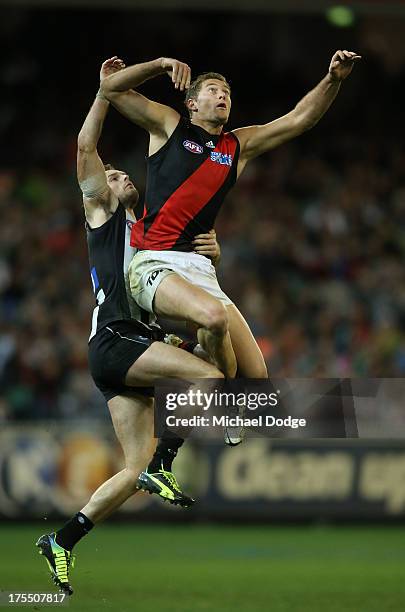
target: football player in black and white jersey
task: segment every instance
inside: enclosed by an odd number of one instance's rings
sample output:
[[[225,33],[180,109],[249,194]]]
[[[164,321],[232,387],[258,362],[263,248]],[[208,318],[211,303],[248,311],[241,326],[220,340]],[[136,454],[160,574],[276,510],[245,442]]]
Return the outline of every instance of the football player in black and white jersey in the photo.
[[[150,479],[149,485],[155,483],[157,493],[176,504],[189,505],[194,501],[182,493],[171,471],[171,462],[182,442],[162,439],[155,452],[153,402],[153,383],[160,378],[223,378],[222,374],[214,365],[177,346],[179,342],[164,342],[165,335],[147,313],[143,313],[131,297],[128,288],[128,266],[136,250],[129,245],[131,227],[136,221],[134,209],[138,201],[138,192],[126,173],[104,165],[96,150],[110,102],[98,93],[78,137],[77,173],[83,197],[91,276],[97,304],[93,313],[89,345],[89,364],[94,381],[106,398],[116,435],[122,447],[126,467],[99,487],[81,511],[75,514],[59,531],[41,536],[37,542],[40,553],[44,555],[56,585],[69,595],[73,592],[69,579],[73,546],[97,524],[109,516],[140,488],[138,478],[153,457],[146,474]],[[197,249],[213,257],[218,256],[219,250],[214,233],[199,237]],[[103,63],[100,74],[100,80],[124,67],[123,61],[114,56]]]

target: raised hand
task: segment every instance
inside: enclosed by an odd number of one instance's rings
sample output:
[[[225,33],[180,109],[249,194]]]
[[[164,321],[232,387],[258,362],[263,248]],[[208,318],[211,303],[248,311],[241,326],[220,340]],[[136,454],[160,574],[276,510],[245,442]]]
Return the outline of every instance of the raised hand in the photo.
[[[117,56],[113,56],[113,57],[106,60],[103,63],[100,70],[100,83],[107,77],[125,68],[125,64],[122,59],[118,58]]]
[[[186,64],[172,58],[167,58],[163,57],[161,61],[162,68],[166,71],[169,76],[174,84],[175,88],[183,91],[189,87],[191,79],[191,71],[190,67]]]
[[[348,77],[351,72],[353,68],[355,63],[361,59],[361,56],[354,52],[350,52],[346,50],[338,50],[333,56],[329,68],[329,73],[335,81],[341,81]]]

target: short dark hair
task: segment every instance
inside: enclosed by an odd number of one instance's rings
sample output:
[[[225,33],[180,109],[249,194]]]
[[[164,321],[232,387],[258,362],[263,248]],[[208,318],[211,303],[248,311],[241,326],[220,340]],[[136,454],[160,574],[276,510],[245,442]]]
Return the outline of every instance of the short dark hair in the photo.
[[[199,75],[191,82],[189,87],[186,91],[185,103],[186,105],[188,100],[197,97],[201,89],[203,83],[207,80],[214,79],[219,80],[225,83],[227,87],[231,90],[230,85],[227,80],[222,74],[214,72],[206,72]],[[192,115],[192,111],[188,109],[191,118]]]
[[[111,170],[115,170],[115,167],[113,165],[109,164],[104,164],[104,167],[105,171]]]

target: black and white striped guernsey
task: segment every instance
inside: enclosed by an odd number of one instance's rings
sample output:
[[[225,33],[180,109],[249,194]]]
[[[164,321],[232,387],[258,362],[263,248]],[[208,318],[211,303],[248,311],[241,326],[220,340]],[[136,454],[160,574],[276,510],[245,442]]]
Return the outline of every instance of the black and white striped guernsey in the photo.
[[[96,302],[92,318],[92,325],[89,340],[93,338],[96,333],[114,321],[134,321],[139,323],[140,334],[145,330],[145,326],[154,321],[155,317],[140,308],[131,296],[129,287],[128,270],[129,265],[137,249],[130,246],[130,236],[132,227],[135,222],[120,202],[117,209],[107,221],[101,226],[93,229],[86,222],[86,230],[88,247],[90,271]]]

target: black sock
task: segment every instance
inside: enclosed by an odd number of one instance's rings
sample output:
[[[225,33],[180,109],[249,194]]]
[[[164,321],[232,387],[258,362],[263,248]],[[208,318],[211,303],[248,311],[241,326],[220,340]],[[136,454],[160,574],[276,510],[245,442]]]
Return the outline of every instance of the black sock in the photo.
[[[93,522],[80,512],[79,512],[71,518],[61,529],[56,532],[56,543],[68,550],[72,550],[75,544],[91,530],[94,526]]]
[[[183,445],[184,439],[182,438],[164,435],[159,441],[153,457],[147,469],[148,473],[155,473],[162,469],[166,471],[172,471],[172,463],[177,454],[179,448]]]

